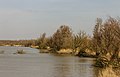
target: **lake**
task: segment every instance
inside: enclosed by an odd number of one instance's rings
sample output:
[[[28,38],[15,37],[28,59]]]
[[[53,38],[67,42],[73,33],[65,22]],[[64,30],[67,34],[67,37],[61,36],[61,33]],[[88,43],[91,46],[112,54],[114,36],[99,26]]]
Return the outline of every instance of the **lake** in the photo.
[[[94,59],[88,58],[81,58],[73,56],[66,56],[44,53],[39,53],[39,50],[27,47],[7,47],[1,46],[0,49],[0,51],[4,51],[4,54],[0,54],[0,77],[98,77],[98,75],[99,69],[91,65],[95,64],[94,63]],[[17,52],[17,50],[19,50],[22,49],[27,53],[25,54],[12,54]]]

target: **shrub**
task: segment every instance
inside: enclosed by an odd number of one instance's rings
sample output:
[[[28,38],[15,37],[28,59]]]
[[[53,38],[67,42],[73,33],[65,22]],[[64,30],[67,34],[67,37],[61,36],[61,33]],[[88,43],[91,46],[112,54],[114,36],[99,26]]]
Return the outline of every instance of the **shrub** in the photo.
[[[103,23],[102,24],[102,19],[97,19],[97,24],[95,26],[93,34],[93,41],[94,49],[96,52],[98,56],[98,60],[99,59],[102,61],[100,57],[104,56],[107,60],[108,58],[108,61],[110,61],[109,63],[110,65],[113,60],[117,62],[118,62],[118,56],[120,52],[120,21],[118,19],[112,18],[110,16],[110,18]]]
[[[54,49],[56,50],[54,51],[62,49],[72,48],[73,46],[73,40],[72,31],[68,26],[62,25],[64,26],[60,26],[60,28],[54,33],[52,37],[52,40],[53,44],[52,42],[53,47],[52,45],[53,49]]]

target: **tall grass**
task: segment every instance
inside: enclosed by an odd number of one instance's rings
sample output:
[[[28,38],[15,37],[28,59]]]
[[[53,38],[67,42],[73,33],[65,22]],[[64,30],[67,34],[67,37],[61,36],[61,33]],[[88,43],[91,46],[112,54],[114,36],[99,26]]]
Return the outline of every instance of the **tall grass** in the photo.
[[[116,75],[115,71],[113,71],[112,67],[105,67],[107,68],[103,68],[103,69],[99,71],[99,73],[98,77],[118,77],[120,76]]]

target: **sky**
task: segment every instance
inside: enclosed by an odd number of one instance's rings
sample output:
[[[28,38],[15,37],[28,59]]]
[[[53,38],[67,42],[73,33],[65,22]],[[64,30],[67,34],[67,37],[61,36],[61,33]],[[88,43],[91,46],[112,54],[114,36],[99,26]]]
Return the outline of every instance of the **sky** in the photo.
[[[109,16],[116,17],[120,16],[120,8],[119,10],[120,4],[120,0],[0,0],[0,40],[14,40],[27,39],[31,39],[38,38],[40,35],[41,34],[45,32],[47,35],[48,36],[52,35],[61,25],[66,25],[71,26],[69,27],[73,29],[71,30],[75,33],[79,32],[81,30],[86,32],[87,34],[92,35],[92,34],[96,19],[97,18],[107,19]]]

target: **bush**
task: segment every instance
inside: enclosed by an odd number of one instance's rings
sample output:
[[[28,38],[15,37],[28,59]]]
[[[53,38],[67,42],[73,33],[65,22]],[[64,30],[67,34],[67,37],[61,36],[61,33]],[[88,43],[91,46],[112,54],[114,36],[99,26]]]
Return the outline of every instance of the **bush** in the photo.
[[[74,35],[74,39],[73,37],[74,42],[73,40],[75,52],[79,53],[80,51],[84,52],[85,50],[89,48],[90,50],[89,46],[90,48],[90,40],[88,36],[87,36],[85,32],[80,31],[78,34]]]
[[[47,49],[47,41],[48,41],[46,37],[46,33],[44,33],[40,36],[41,37],[37,39],[36,42],[36,46],[39,46],[39,49]]]
[[[61,49],[63,49],[72,48],[73,46],[73,38],[71,29],[67,26],[63,25],[64,26],[60,26],[60,27],[53,35],[51,41],[52,39],[52,46],[55,51],[57,51]]]
[[[17,50],[16,54],[25,54],[27,53],[22,50]]]
[[[95,26],[93,35],[93,39],[94,51],[95,49],[97,56],[98,54],[98,59],[104,62],[102,59],[103,56],[107,59],[108,59],[109,62],[112,62],[113,60],[117,60],[115,61],[118,62],[118,58],[120,58],[118,56],[120,52],[120,21],[118,19],[112,18],[111,17],[107,20],[105,21],[107,22],[102,23],[102,19],[97,19],[97,24]],[[101,59],[99,59],[100,57]],[[110,64],[112,63],[108,63]]]

